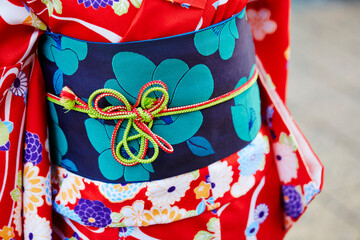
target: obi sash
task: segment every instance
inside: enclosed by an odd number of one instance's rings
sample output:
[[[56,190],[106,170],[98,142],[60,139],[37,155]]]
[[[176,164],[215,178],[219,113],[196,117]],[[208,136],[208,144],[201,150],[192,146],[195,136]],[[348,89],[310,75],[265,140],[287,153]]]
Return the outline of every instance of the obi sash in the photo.
[[[201,30],[171,37],[127,43],[108,43],[88,42],[49,32],[43,35],[39,47],[39,54],[47,91],[49,95],[49,129],[51,158],[57,164],[72,172],[91,179],[114,183],[141,182],[161,179],[189,172],[202,168],[231,155],[248,145],[256,137],[261,125],[259,89],[257,83],[251,80],[256,78],[255,55],[251,32],[243,10],[241,13],[223,22]],[[61,99],[67,92],[84,104],[84,109],[95,103],[102,110],[125,105],[113,96],[122,96],[131,108],[131,116],[137,115],[140,119],[138,127],[125,118],[119,126],[119,119],[109,119],[84,110],[74,108],[75,100],[69,103]],[[147,109],[163,101],[161,89],[165,89],[168,97],[164,110],[192,106],[226,96],[230,93],[247,85],[241,93],[224,101],[196,111],[184,111],[168,115],[151,115]],[[119,163],[114,156],[115,151],[124,159],[131,159],[131,155],[142,155],[143,162],[128,165]],[[165,147],[156,152],[157,146],[150,142],[152,133]],[[128,148],[116,147],[124,138]],[[102,88],[99,99],[90,97]],[[145,162],[156,154],[154,161]],[[139,127],[144,126],[144,131],[139,131]],[[155,89],[145,94],[148,89]],[[145,108],[134,108],[141,105]],[[116,135],[112,142],[114,131]],[[142,104],[136,105],[139,100]]]

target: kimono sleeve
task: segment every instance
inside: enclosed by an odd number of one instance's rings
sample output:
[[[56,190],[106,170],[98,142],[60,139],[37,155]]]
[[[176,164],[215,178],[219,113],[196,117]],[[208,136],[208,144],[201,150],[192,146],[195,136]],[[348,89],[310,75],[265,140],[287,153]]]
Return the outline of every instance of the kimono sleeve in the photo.
[[[0,3],[0,139],[0,233],[0,239],[29,239],[30,235],[35,233],[31,226],[42,226],[42,233],[51,237],[50,221],[51,217],[51,196],[46,186],[50,176],[50,167],[46,145],[46,113],[44,92],[41,73],[36,54],[36,44],[41,33],[46,27],[36,15],[20,1],[16,0],[9,1],[3,0]]]
[[[279,1],[275,0],[259,0],[255,1],[250,1],[247,7],[247,15],[249,23],[251,27],[255,45],[256,53],[260,59],[274,84],[277,92],[284,102],[286,98],[286,87],[288,68],[288,63],[290,52],[290,41],[289,28],[290,8],[291,0],[283,0]]]

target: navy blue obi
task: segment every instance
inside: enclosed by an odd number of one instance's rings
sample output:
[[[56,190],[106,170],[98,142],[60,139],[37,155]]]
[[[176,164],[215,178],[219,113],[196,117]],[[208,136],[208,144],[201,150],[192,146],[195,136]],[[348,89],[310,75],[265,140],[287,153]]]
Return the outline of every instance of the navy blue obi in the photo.
[[[98,89],[112,89],[122,94],[130,104],[134,104],[142,87],[151,81],[158,80],[166,84],[169,97],[167,108],[180,107],[207,101],[232,91],[248,82],[255,74],[255,52],[250,28],[244,10],[241,13],[223,22],[201,30],[171,37],[127,43],[101,43],[84,41],[52,33],[44,34],[39,44],[39,54],[47,91],[53,95],[59,96],[64,86],[68,87],[81,99],[86,103],[91,94]],[[154,162],[137,164],[133,166],[125,166],[115,160],[111,148],[111,140],[117,120],[110,120],[98,118],[79,111],[67,110],[62,106],[49,101],[49,120],[50,150],[52,161],[70,171],[88,178],[108,182],[121,183],[157,180],[181,174],[202,168],[214,162],[228,157],[247,145],[257,134],[261,125],[259,89],[256,81],[251,87],[234,98],[199,111],[156,117],[152,121],[151,131],[172,145],[174,151],[170,153],[160,150]],[[104,107],[122,105],[117,99],[107,97],[99,100],[99,106]],[[140,152],[141,139],[134,139],[127,144],[133,154]],[[115,142],[119,142],[126,129],[126,118],[118,131]],[[149,144],[145,159],[153,155],[155,147]],[[161,98],[152,92],[151,101],[156,102]],[[129,130],[129,137],[138,134],[132,126]],[[129,154],[123,149],[118,149],[121,155],[126,158]]]

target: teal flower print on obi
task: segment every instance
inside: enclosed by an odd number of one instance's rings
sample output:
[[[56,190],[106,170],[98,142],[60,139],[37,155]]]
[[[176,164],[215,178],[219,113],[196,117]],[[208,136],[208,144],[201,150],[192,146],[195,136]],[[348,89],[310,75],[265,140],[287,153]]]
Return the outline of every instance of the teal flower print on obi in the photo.
[[[62,129],[60,128],[57,113],[54,105],[52,102],[48,102],[48,106],[49,120],[48,122],[49,126],[49,135],[50,153],[52,161],[58,165],[62,166],[69,170],[74,171],[78,171],[76,165],[71,160],[67,159],[63,159],[63,156],[65,156],[68,150],[68,143],[65,135]]]
[[[252,141],[256,136],[260,128],[261,124],[261,114],[259,89],[258,84],[255,84],[243,93],[239,95],[234,98],[235,106],[231,106],[231,111],[235,130],[239,138],[245,141]],[[255,64],[252,69],[248,78],[245,77],[241,78],[235,88],[239,87],[249,80],[253,76],[255,69]]]
[[[112,154],[111,147],[111,137],[115,127],[110,125],[103,124],[96,120],[92,118],[85,120],[85,126],[86,130],[89,140],[97,152],[99,152],[98,162],[100,171],[104,177],[110,180],[116,180],[124,176],[126,182],[145,181],[150,179],[150,172],[154,172],[153,168],[151,163],[143,164],[138,164],[134,166],[125,166],[117,162],[114,158]],[[140,148],[140,143],[136,140],[129,142],[129,147],[136,155],[136,151]],[[125,128],[121,127],[118,133],[118,137],[115,142],[119,142],[121,140],[120,137],[124,134]],[[126,152],[121,151],[122,155],[126,157]],[[135,135],[135,132],[131,131],[131,135]]]
[[[212,95],[214,88],[214,83],[212,75],[208,67],[202,64],[195,65],[191,68],[183,61],[176,59],[167,59],[163,61],[157,66],[147,58],[139,54],[130,52],[120,52],[114,56],[112,63],[116,79],[108,80],[105,84],[105,88],[115,89],[125,96],[132,105],[136,102],[136,98],[141,88],[147,83],[154,80],[160,80],[166,84],[170,98],[168,107],[175,107],[188,105],[208,100]],[[191,138],[199,129],[203,121],[203,114],[199,111],[189,113],[162,117],[154,120],[152,131],[163,138],[171,144],[176,144],[181,143]],[[120,105],[119,101],[113,98],[109,98],[108,100],[113,106]],[[150,96],[155,99],[161,96],[154,95]]]
[[[235,17],[230,20],[226,22],[221,24],[199,32],[195,34],[194,40],[194,44],[199,53],[204,56],[208,56],[214,54],[218,49],[221,59],[226,60],[230,59],[232,57],[235,47],[235,39],[239,39],[239,34],[236,23],[236,17]],[[244,9],[237,17],[238,18],[242,19],[246,13]]]
[[[0,119],[0,151],[8,151],[10,147],[10,140],[9,142],[10,133],[12,132],[13,128],[13,123],[9,121],[1,121]]]
[[[51,36],[45,34],[43,44],[41,44],[42,48],[42,52],[47,59],[52,62],[55,62],[59,69],[54,73],[53,80],[54,89],[57,95],[60,93],[63,87],[63,74],[68,75],[73,75],[77,70],[79,65],[79,61],[86,59],[88,49],[87,47],[87,43],[82,41],[74,40],[70,38],[66,37],[59,37],[55,35]]]

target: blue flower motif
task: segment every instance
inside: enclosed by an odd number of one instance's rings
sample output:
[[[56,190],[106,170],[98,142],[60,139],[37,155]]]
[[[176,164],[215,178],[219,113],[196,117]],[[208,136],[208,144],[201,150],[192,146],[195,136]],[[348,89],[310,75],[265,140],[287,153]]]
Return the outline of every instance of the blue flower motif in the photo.
[[[26,131],[25,134],[25,144],[24,161],[27,162],[31,162],[34,166],[40,163],[42,159],[42,151],[43,147],[37,134]]]
[[[131,52],[120,52],[114,56],[112,63],[116,79],[108,80],[105,84],[105,88],[115,89],[125,96],[130,103],[134,104],[141,88],[147,83],[154,80],[160,80],[166,84],[170,98],[168,105],[169,108],[183,106],[197,103],[205,101],[211,97],[214,87],[214,82],[210,71],[207,66],[200,64],[196,65],[191,68],[183,61],[176,59],[167,59],[163,61],[157,66],[147,58],[139,54]],[[158,118],[154,120],[154,124],[152,131],[166,140],[171,144],[177,144],[185,141],[191,138],[199,129],[203,121],[203,117],[200,111],[195,112]],[[112,105],[120,105],[119,101],[113,98],[107,98]],[[160,98],[154,94],[148,97]]]
[[[314,196],[318,194],[320,191],[315,185],[313,182],[309,182],[308,184],[304,185],[305,199],[306,203],[305,204],[307,205],[312,200]]]
[[[120,227],[119,230],[119,236],[120,238],[125,237],[131,236],[132,232],[134,231],[134,227]]]
[[[113,126],[100,123],[100,121],[93,119],[87,119],[85,122],[85,126],[87,133],[89,139],[96,151],[100,153],[98,160],[99,166],[100,171],[104,177],[110,180],[116,180],[124,176],[125,180],[128,182],[145,181],[150,179],[150,172],[154,172],[153,168],[151,163],[145,164],[138,164],[134,166],[125,166],[117,162],[114,158],[112,154],[111,147],[111,137],[115,127]],[[130,148],[135,151],[141,147],[138,141],[130,141],[129,144]],[[124,128],[122,126],[118,132],[118,136],[122,136],[124,132]]]
[[[199,53],[204,56],[208,56],[214,54],[218,49],[220,57],[224,60],[227,60],[231,58],[233,54],[235,47],[235,39],[239,39],[239,34],[236,23],[236,18],[233,19],[205,30],[201,30],[195,34],[194,40],[194,44]],[[245,10],[243,10],[237,18],[241,18],[244,16]]]
[[[52,205],[55,211],[60,214],[68,218],[77,222],[81,223],[81,218],[73,211],[75,210],[70,210],[70,208],[65,206],[62,204],[59,205],[56,201],[53,201],[53,205]]]
[[[44,187],[45,185],[45,198],[46,202],[50,205],[52,201],[52,197],[51,184],[51,174],[49,170],[49,174],[48,172],[46,179],[45,177]]]
[[[287,215],[295,219],[296,219],[300,216],[303,211],[302,201],[301,200],[301,196],[296,190],[294,186],[290,185],[283,185],[282,187],[283,201],[286,215]]]
[[[96,8],[97,10],[100,6],[104,8],[108,5],[112,7],[114,2],[119,2],[119,0],[78,0],[79,5],[80,4],[85,4],[83,5],[87,8],[91,6],[96,10]]]
[[[239,138],[245,141],[252,141],[256,136],[261,126],[261,110],[259,88],[257,82],[247,90],[234,98],[235,106],[231,106],[231,111],[235,130]],[[255,69],[255,65],[253,65],[248,78],[244,77],[240,79],[240,80],[236,86],[235,89],[241,86],[249,80],[254,74]]]
[[[264,222],[268,216],[269,214],[269,209],[267,205],[265,204],[261,204],[257,205],[254,211],[254,220],[259,223],[259,224]]]
[[[245,234],[247,237],[256,236],[257,233],[259,229],[259,223],[255,221],[256,222],[252,222],[249,226],[248,225],[245,231]]]
[[[264,145],[263,138],[261,134],[259,134],[251,143],[239,151],[237,154],[239,156],[238,160],[240,173],[241,176],[249,176],[255,174],[255,173],[260,167],[260,165],[264,158]]]
[[[124,183],[119,184],[103,183],[99,186],[100,193],[111,202],[122,202],[126,200],[129,200],[135,197],[138,192],[143,188],[144,184],[142,183],[134,183],[122,184]]]
[[[44,35],[43,43],[41,45],[41,51],[48,60],[55,63],[59,69],[54,73],[53,80],[53,86],[56,94],[60,94],[61,90],[63,87],[63,74],[68,75],[73,75],[77,70],[79,65],[79,61],[85,59],[87,55],[88,48],[87,47],[87,42],[75,40],[67,37],[61,37],[57,35]]]
[[[0,151],[8,151],[10,148],[10,142],[9,140],[10,134],[13,130],[13,123],[9,121],[1,121],[0,119]]]
[[[213,79],[210,71],[205,65],[199,64],[191,68],[183,61],[176,59],[167,59],[163,61],[157,66],[151,61],[145,57],[139,54],[130,52],[120,52],[113,57],[113,68],[116,78],[109,80],[105,83],[105,88],[113,89],[118,91],[126,97],[130,104],[135,104],[137,96],[141,88],[147,83],[154,80],[160,80],[167,85],[168,91],[170,97],[168,107],[175,107],[188,105],[208,100],[213,93],[214,85]],[[112,156],[111,147],[111,138],[114,126],[103,124],[96,120],[92,119],[85,120],[85,125],[88,137],[93,146],[100,154],[98,159],[100,170],[104,177],[111,180],[115,180],[124,176],[126,181],[144,181],[149,180],[150,176],[149,172],[154,172],[153,168],[151,163],[125,167],[117,162]],[[199,129],[203,121],[203,114],[199,111],[190,113],[175,115],[154,119],[152,131],[163,138],[171,144],[178,144],[184,142],[192,137]],[[130,146],[134,153],[138,151],[140,146],[138,140],[129,142]],[[106,98],[113,106],[122,105],[119,101],[113,98]],[[123,127],[118,133],[119,138],[125,132]],[[157,98],[161,97],[154,94],[148,97]],[[130,133],[137,134],[133,128]],[[126,126],[126,119],[122,125]],[[126,158],[126,153],[122,155]],[[150,143],[149,147],[153,147]]]
[[[94,227],[101,228],[108,226],[111,222],[111,210],[105,206],[102,202],[95,200],[93,201],[86,199],[81,198],[76,206],[75,205],[74,211],[81,219],[81,220],[85,225]]]

